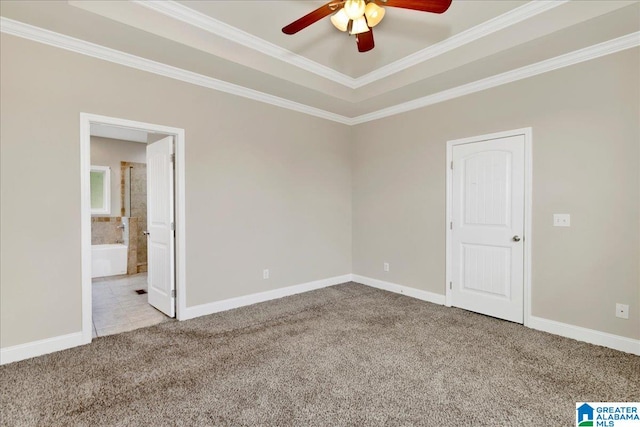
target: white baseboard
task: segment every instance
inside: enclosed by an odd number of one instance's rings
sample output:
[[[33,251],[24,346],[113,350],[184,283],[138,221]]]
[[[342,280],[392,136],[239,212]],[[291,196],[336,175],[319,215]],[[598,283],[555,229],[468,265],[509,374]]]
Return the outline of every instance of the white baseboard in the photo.
[[[598,345],[633,354],[640,355],[640,340],[633,339],[599,331],[550,320],[530,315],[528,325],[530,328],[573,339],[593,344]]]
[[[184,315],[178,320],[185,320],[284,297],[352,281],[376,288],[404,295],[425,301],[441,305],[445,305],[445,296],[438,294],[363,276],[350,274],[334,277],[273,290],[186,308]],[[598,345],[633,354],[640,355],[640,340],[633,339],[599,331],[532,316],[527,323],[530,328]],[[22,360],[82,345],[88,343],[82,336],[82,331],[69,334],[45,339],[0,349],[0,365]]]
[[[633,339],[599,331],[550,320],[533,316],[529,316],[528,327],[553,334],[633,354],[640,355],[640,340]],[[376,288],[409,296],[418,299],[442,305],[445,305],[445,296],[393,283],[354,274],[352,277],[352,281]]]
[[[180,317],[179,320],[186,320],[202,316],[220,312],[245,306],[293,295],[335,285],[351,281],[352,274],[344,275],[291,286],[229,299],[188,307]]]
[[[78,332],[69,334],[45,339],[0,349],[0,365],[6,364],[42,355],[82,345],[87,343],[83,339],[82,332]]]
[[[409,296],[417,299],[441,305],[445,305],[445,295],[442,295],[405,286],[372,278],[353,274],[352,277],[352,281],[372,287],[392,292]]]

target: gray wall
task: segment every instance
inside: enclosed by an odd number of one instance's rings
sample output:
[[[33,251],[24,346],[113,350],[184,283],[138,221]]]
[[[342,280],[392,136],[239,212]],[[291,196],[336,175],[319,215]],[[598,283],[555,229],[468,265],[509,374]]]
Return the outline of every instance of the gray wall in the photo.
[[[444,287],[445,144],[447,140],[529,126],[534,131],[533,284],[533,315],[639,339],[640,183],[638,48],[423,109],[350,128],[316,118],[119,66],[3,34],[1,38],[0,151],[0,346],[4,347],[81,331],[80,228],[80,165],[79,112],[86,112],[186,128],[186,209],[188,306],[211,302],[352,272],[442,294]],[[572,228],[551,228],[553,212],[572,213]],[[632,308],[630,321],[614,318],[614,302],[628,302]],[[262,268],[271,268],[271,280],[261,280]],[[391,262],[391,272],[382,273],[383,261]]]
[[[350,273],[351,269],[351,198],[350,129],[343,125],[120,66],[3,34],[1,38],[0,155],[0,236],[0,346],[5,347],[81,331],[80,166],[79,113],[85,112],[183,128],[186,132],[186,278],[189,288],[187,306],[191,306]],[[262,281],[263,268],[271,268],[271,279]]]
[[[121,217],[121,161],[142,163],[146,163],[146,143],[141,143],[114,139],[91,136],[91,164],[99,166],[109,166],[111,169],[111,213],[107,216],[117,217]]]
[[[445,294],[446,141],[455,139],[526,127],[533,127],[533,222],[532,315],[632,338],[640,338],[639,220],[640,182],[640,124],[639,49],[634,49],[404,114],[360,125],[355,129],[353,176],[353,273],[441,294]],[[571,228],[552,227],[552,213],[571,213]],[[614,316],[616,302],[630,304],[630,320],[622,320]],[[384,261],[390,262],[390,273],[383,272]]]

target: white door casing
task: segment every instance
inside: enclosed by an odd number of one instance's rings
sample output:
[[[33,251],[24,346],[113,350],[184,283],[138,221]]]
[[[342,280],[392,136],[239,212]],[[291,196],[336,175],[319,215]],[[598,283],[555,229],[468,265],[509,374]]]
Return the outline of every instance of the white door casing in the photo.
[[[525,214],[525,135],[515,135],[454,145],[451,149],[452,163],[450,194],[451,198],[450,227],[450,288],[448,292],[450,305],[515,322],[524,323],[524,260]]]
[[[186,229],[184,219],[186,215],[185,154],[186,140],[185,129],[125,119],[81,112],[79,117],[80,145],[80,157],[81,219],[80,223],[81,235],[81,277],[82,323],[81,344],[86,344],[92,342],[92,291],[91,268],[91,241],[90,178],[91,154],[90,145],[92,124],[120,127],[158,134],[173,135],[175,148],[175,185],[174,189],[175,203],[175,251],[176,255],[174,267],[175,271],[176,304],[175,313],[179,321],[187,317],[186,257]]]
[[[148,286],[148,303],[172,318],[175,317],[175,281],[174,258],[175,249],[174,230],[174,198],[173,137],[169,136],[146,146],[147,169],[147,222]]]

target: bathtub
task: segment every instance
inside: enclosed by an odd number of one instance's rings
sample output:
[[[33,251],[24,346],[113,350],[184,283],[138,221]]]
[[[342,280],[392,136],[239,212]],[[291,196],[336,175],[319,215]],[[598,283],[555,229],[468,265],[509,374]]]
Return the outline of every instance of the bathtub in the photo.
[[[127,272],[127,265],[128,253],[127,246],[123,244],[103,244],[101,245],[92,245],[92,278],[126,274]]]

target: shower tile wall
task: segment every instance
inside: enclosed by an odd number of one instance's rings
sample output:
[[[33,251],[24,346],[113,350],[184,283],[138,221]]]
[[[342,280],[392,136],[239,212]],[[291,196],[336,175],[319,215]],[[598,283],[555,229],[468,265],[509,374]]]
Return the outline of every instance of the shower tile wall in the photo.
[[[123,236],[122,222],[120,217],[91,217],[91,245],[124,243]]]
[[[137,249],[138,235],[139,231],[137,223],[138,219],[136,218],[126,218],[126,217],[122,220],[127,222],[128,226],[128,233],[126,233],[126,243],[128,247],[128,253],[127,274],[131,275],[138,273],[137,258]]]
[[[136,265],[138,273],[147,272],[147,238],[142,232],[147,229],[147,208],[146,203],[147,199],[146,192],[146,164],[129,162],[121,162],[122,170],[122,180],[123,210],[130,210],[130,212],[123,212],[123,215],[127,214],[132,218],[137,218],[137,233],[133,234],[132,238],[137,240],[136,244],[137,260]],[[127,168],[130,172],[130,179],[125,179]]]

